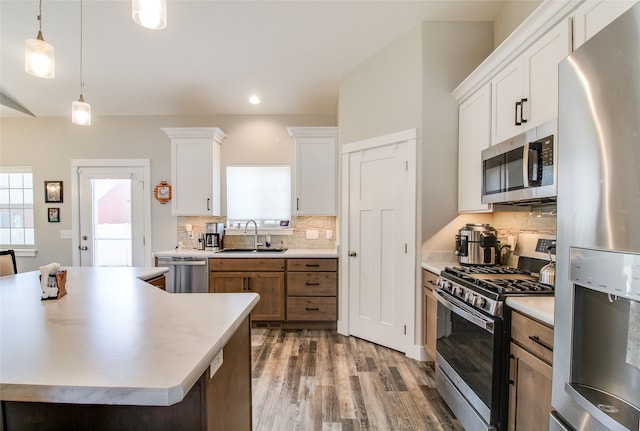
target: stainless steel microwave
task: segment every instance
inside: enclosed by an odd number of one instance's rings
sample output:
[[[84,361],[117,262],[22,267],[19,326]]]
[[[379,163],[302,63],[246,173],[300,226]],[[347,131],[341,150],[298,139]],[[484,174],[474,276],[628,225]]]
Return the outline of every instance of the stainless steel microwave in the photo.
[[[490,147],[482,151],[482,203],[511,203],[535,201],[553,200],[557,194],[557,166],[556,162],[557,146],[557,119],[531,129],[515,137]]]

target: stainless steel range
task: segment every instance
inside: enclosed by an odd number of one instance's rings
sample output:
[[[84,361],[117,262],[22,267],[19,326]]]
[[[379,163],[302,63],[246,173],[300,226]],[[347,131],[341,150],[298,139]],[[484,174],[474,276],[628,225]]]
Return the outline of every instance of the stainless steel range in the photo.
[[[434,293],[438,301],[438,336],[436,346],[436,378],[437,388],[466,431],[506,430],[507,413],[507,380],[509,329],[510,316],[503,305],[508,296],[554,295],[554,287],[539,282],[537,272],[549,261],[541,259],[555,243],[555,237],[548,235],[520,235],[516,251],[519,256],[518,268],[504,267],[470,266],[448,267],[443,270],[438,281],[438,288]]]

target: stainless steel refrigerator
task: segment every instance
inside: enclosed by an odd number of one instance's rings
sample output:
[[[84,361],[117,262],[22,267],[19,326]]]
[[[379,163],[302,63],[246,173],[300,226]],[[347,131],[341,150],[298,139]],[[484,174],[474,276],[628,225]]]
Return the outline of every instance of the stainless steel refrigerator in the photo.
[[[558,217],[555,328],[551,430],[572,429],[580,431],[640,430],[640,61],[640,4],[635,6],[583,45],[559,65],[558,180]]]

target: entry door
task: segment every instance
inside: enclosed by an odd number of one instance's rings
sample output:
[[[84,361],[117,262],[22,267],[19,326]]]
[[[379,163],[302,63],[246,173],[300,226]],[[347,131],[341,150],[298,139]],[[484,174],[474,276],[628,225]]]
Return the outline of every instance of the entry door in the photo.
[[[348,194],[348,250],[349,328],[352,335],[407,353],[410,351],[414,325],[415,255],[415,141],[405,141],[349,152]]]
[[[84,266],[112,266],[116,267],[145,266],[145,228],[144,205],[144,169],[140,167],[78,167],[77,172],[79,220],[78,226],[79,242],[79,265]]]

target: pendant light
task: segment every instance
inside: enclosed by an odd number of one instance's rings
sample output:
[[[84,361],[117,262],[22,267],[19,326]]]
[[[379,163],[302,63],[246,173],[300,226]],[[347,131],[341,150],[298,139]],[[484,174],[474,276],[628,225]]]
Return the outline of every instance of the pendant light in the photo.
[[[132,0],[132,17],[134,21],[145,28],[154,29],[161,29],[165,28],[167,24],[166,9],[166,0]]]
[[[83,5],[82,0],[80,0],[80,96],[78,101],[72,101],[72,123],[74,124],[87,126],[91,124],[91,108],[89,104],[85,102],[82,92],[84,84],[83,79],[83,26]]]
[[[53,46],[44,40],[41,29],[42,25],[42,0],[39,1],[39,14],[37,18],[39,23],[39,30],[36,39],[26,39],[25,44],[25,71],[34,76],[42,78],[51,79],[55,76],[54,50]]]

